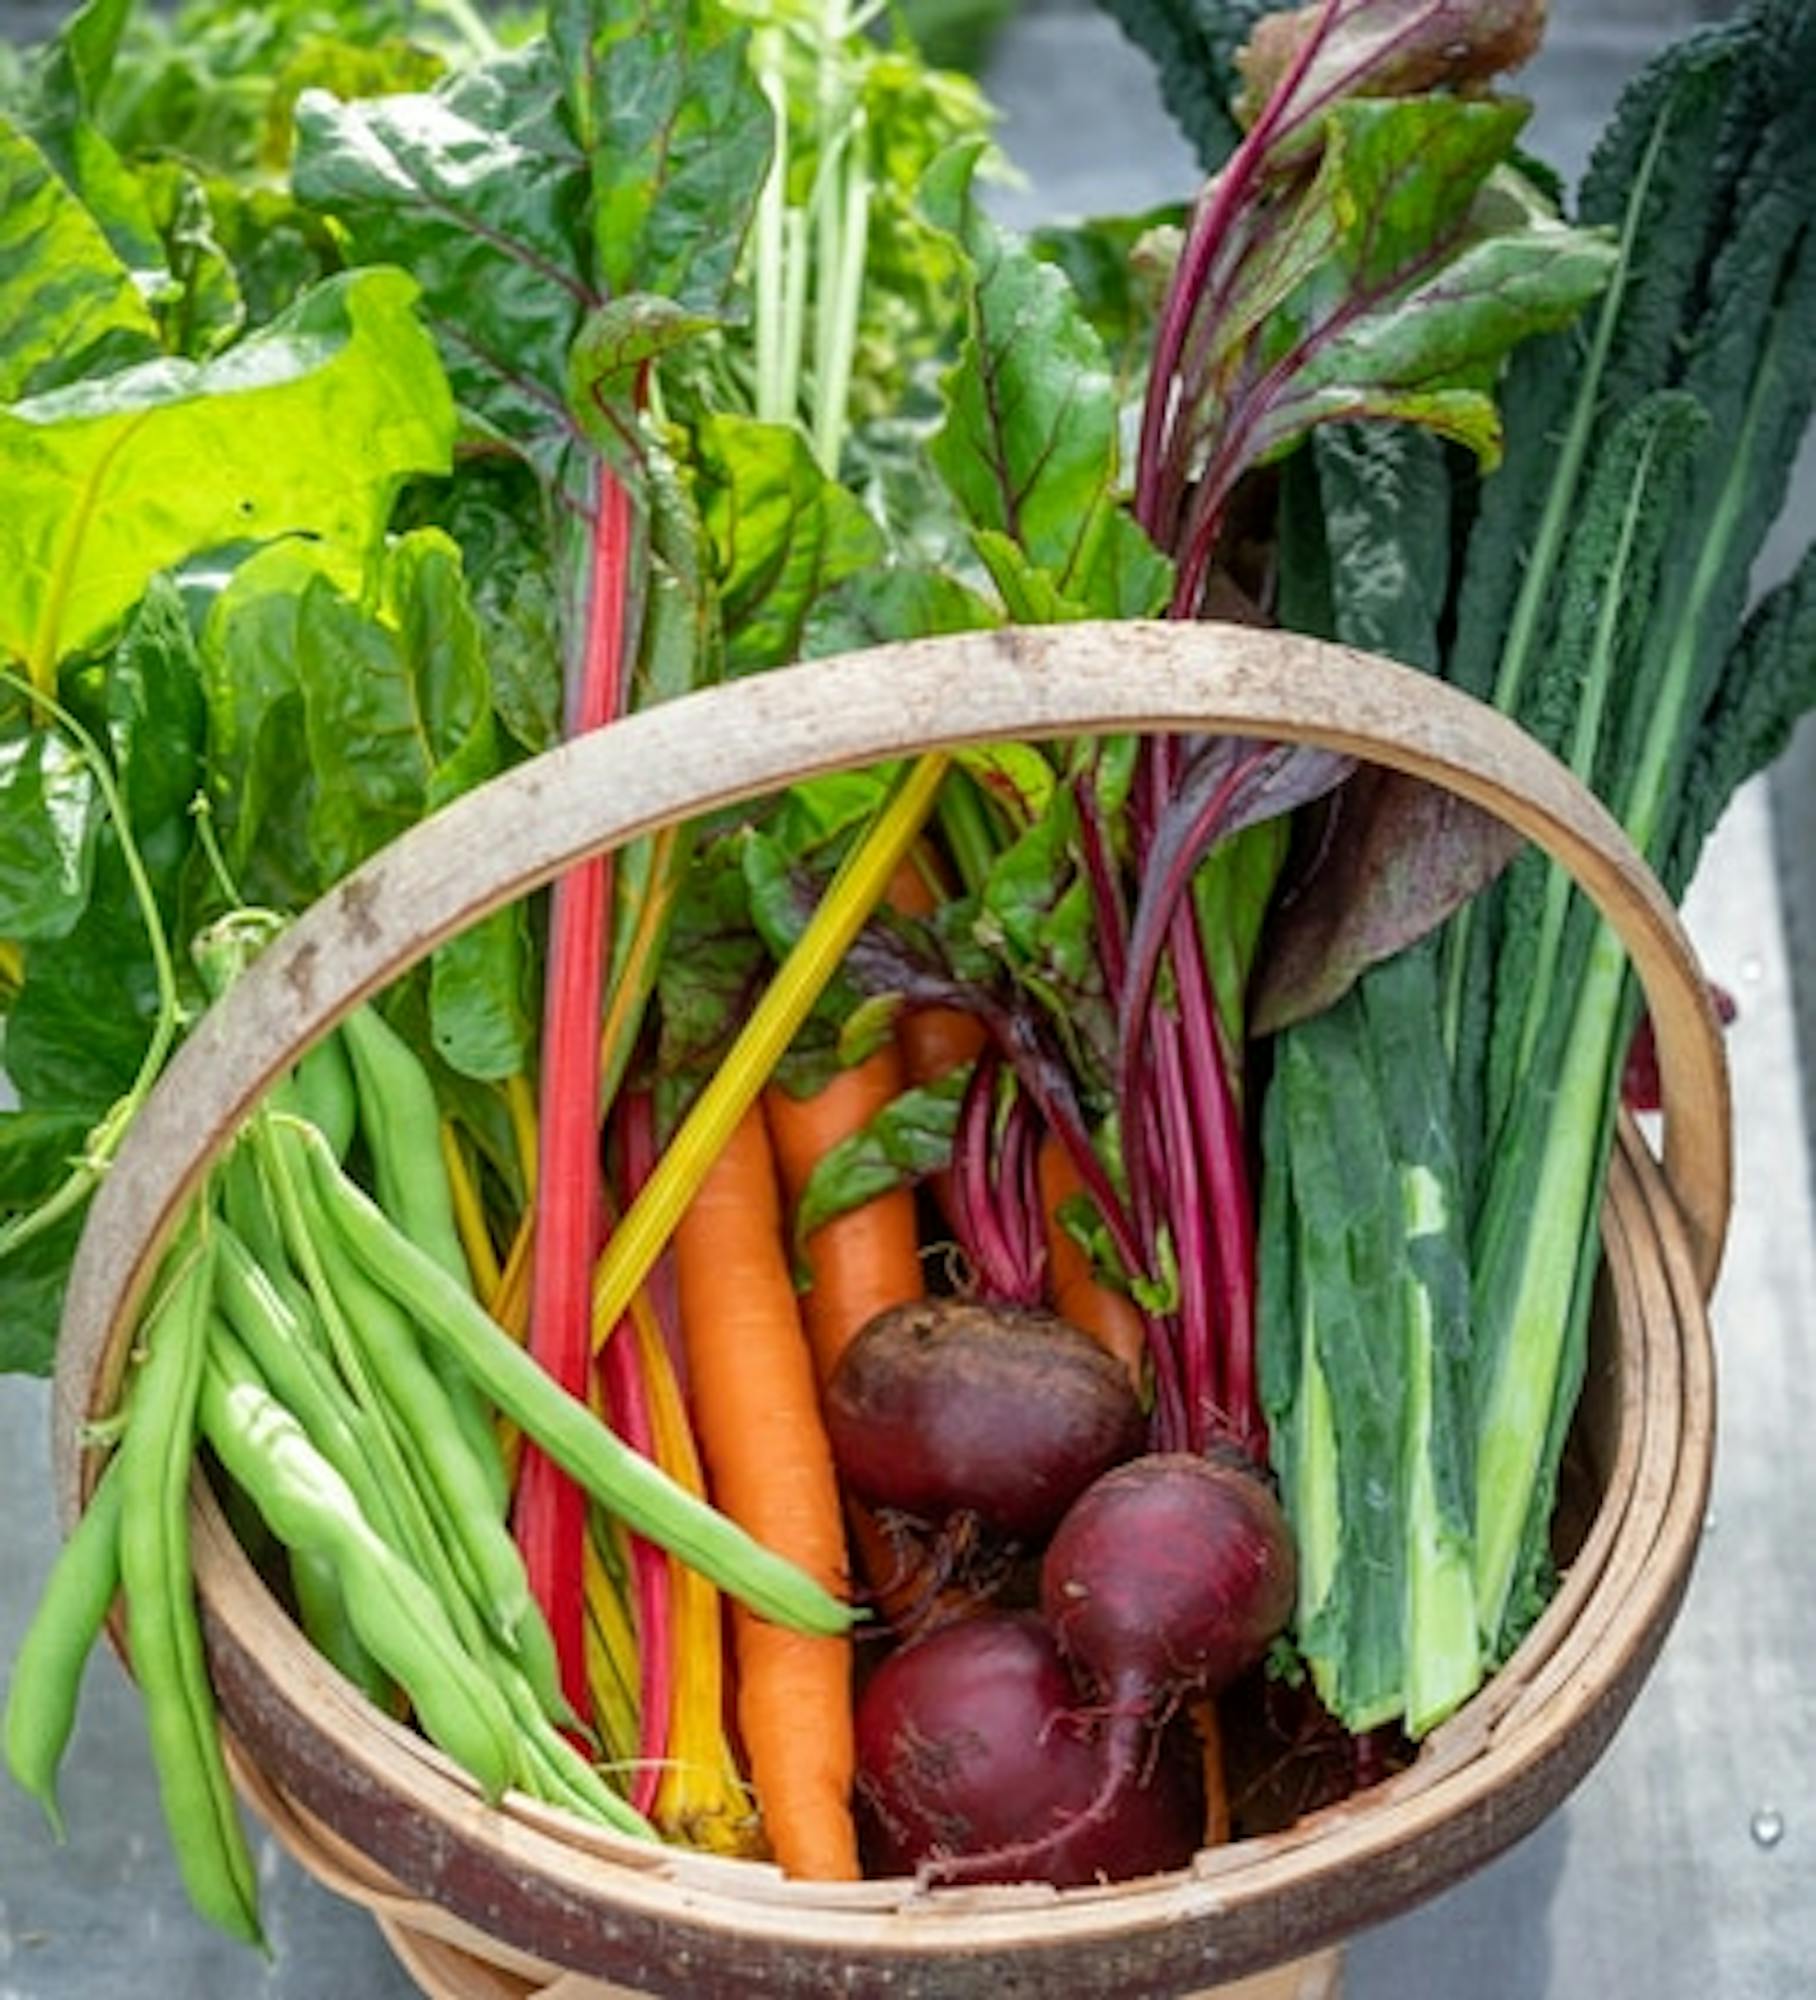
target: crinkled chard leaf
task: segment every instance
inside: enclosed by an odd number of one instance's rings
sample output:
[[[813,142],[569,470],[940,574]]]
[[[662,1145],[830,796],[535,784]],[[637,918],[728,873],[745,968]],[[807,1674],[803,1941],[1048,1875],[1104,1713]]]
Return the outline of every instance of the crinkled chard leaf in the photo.
[[[300,199],[338,219],[361,262],[394,262],[413,272],[460,405],[548,469],[572,435],[565,396],[568,349],[597,298],[586,274],[586,166],[563,122],[559,79],[547,42],[540,41],[459,74],[434,93],[343,104],[319,91],[298,101],[294,183]]]
[[[767,171],[773,134],[773,113],[749,70],[745,32],[709,0],[558,0],[550,9],[549,38],[562,79],[572,132],[591,169],[592,269],[600,294],[613,298],[639,291],[662,296],[689,310],[711,312],[722,303]]]

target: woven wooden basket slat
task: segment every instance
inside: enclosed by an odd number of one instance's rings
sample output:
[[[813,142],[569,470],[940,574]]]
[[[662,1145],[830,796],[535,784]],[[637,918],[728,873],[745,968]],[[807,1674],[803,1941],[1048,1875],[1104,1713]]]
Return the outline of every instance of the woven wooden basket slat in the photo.
[[[54,1408],[56,1465],[66,1516],[85,1495],[84,1424],[112,1406],[137,1311],[165,1239],[212,1158],[270,1083],[337,1019],[469,921],[552,878],[588,852],[817,773],[970,741],[1136,729],[1208,731],[1323,744],[1427,778],[1509,821],[1565,865],[1628,945],[1654,1018],[1666,1104],[1663,1170],[1629,1127],[1622,1131],[1604,1210],[1605,1277],[1583,1428],[1596,1463],[1600,1504],[1557,1598],[1509,1665],[1388,1783],[1277,1834],[1205,1853],[1176,1877],[1061,1894],[1038,1887],[924,1894],[905,1884],[802,1885],[764,1866],[637,1845],[514,1797],[494,1811],[434,1748],[376,1711],[307,1649],[199,1488],[194,1558],[213,1667],[247,1795],[308,1867],[374,1910],[424,1990],[458,2000],[589,2000],[608,1993],[965,1996],[1177,1995],[1265,1973],[1433,1892],[1529,1831],[1595,1760],[1636,1692],[1677,1607],[1697,1545],[1712,1451],[1712,1376],[1704,1301],[1719,1261],[1730,1192],[1727,1074],[1705,987],[1669,902],[1603,810],[1514,726],[1448,687],[1366,655],[1279,634],[1204,626],[1120,625],[964,635],[794,668],[664,706],[523,765],[395,843],[301,918],[193,1033],[131,1133],[95,1206],[71,1277]]]

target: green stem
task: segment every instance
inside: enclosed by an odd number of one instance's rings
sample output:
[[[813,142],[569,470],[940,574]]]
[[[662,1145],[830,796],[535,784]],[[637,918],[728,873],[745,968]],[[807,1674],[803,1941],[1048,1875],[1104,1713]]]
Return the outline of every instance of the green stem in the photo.
[[[132,1085],[90,1132],[82,1160],[44,1202],[0,1227],[0,1260],[74,1212],[98,1183],[162,1069],[177,1038],[182,1013],[175,966],[156,897],[110,765],[89,732],[56,698],[11,670],[0,667],[0,682],[29,697],[67,732],[89,768],[115,831],[152,956],[158,996],[158,1009],[151,1036]]]
[[[787,384],[798,368],[791,369],[788,354],[786,242],[788,220],[787,191],[789,165],[787,101],[782,68],[783,44],[780,28],[766,24],[753,36],[752,59],[758,84],[770,105],[775,132],[770,168],[760,196],[753,231],[754,336],[756,376],[756,415],[763,421],[785,423],[793,419],[793,406],[787,399]]]
[[[838,254],[836,265],[820,270],[821,283],[829,289],[831,305],[822,322],[828,341],[817,362],[814,437],[816,456],[827,477],[836,479],[848,425],[848,405],[858,337],[858,324],[867,249],[870,179],[863,151],[865,121],[860,108],[846,131]]]
[[[1484,1354],[1491,1358],[1479,1429],[1476,1486],[1476,1594],[1481,1633],[1491,1647],[1503,1627],[1542,1462],[1579,1272],[1583,1227],[1600,1161],[1603,1113],[1627,963],[1619,940],[1605,926],[1598,929],[1574,1009],[1567,1047],[1544,1128],[1542,1157],[1530,1191],[1510,1188],[1502,1198],[1519,1209],[1493,1217],[1477,1263],[1479,1300],[1504,1301],[1484,1327]],[[1517,1268],[1504,1269],[1510,1252]]]

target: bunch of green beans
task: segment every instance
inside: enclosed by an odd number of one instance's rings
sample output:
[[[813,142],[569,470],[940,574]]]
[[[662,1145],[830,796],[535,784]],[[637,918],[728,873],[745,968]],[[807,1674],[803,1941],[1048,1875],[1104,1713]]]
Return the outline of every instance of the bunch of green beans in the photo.
[[[490,1410],[502,1410],[614,1516],[680,1555],[761,1614],[812,1633],[844,1631],[852,1611],[640,1457],[539,1370],[475,1299],[453,1224],[432,1085],[409,1046],[368,1009],[313,1051],[242,1131],[171,1252],[128,1379],[120,1444],[54,1570],[16,1663],[2,1731],[8,1767],[61,1831],[55,1788],[84,1662],[123,1588],[127,1645],[141,1689],[167,1818],[195,1907],[237,1938],[259,1938],[254,1877],[228,1785],[194,1604],[188,1557],[188,1486],[197,1436],[288,1556],[298,1617],[317,1649],[380,1705],[401,1708],[496,1801],[509,1786],[642,1838],[657,1836],[580,1746],[592,1741],[562,1695],[553,1642],[505,1520],[506,1482]],[[378,1196],[368,1196],[341,1164],[358,1141]]]

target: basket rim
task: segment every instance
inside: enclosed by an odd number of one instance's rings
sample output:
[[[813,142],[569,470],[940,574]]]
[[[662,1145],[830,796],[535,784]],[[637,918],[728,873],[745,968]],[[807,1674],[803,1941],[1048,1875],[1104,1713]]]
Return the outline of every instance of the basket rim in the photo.
[[[1556,761],[1506,719],[1443,683],[1354,650],[1250,628],[1121,623],[955,635],[790,668],[673,702],[532,760],[405,835],[300,918],[182,1047],[127,1138],[91,1214],[70,1283],[53,1408],[53,1457],[66,1518],[83,1496],[85,1421],[111,1403],[137,1307],[177,1214],[238,1119],[314,1037],[456,928],[613,843],[808,775],[948,744],[1126,729],[1204,730],[1325,745],[1414,773],[1497,813],[1564,863],[1626,941],[1654,1012],[1668,1110],[1662,1171],[1627,1125],[1610,1176],[1605,1239],[1621,1337],[1642,1341],[1631,1480],[1576,1603],[1538,1626],[1500,1675],[1388,1786],[1272,1834],[1206,1855],[1182,1875],[1098,1890],[964,1889],[894,1900],[888,1883],[816,1890],[756,1865],[623,1842],[539,1806],[493,1812],[431,1746],[380,1715],[301,1644],[207,1503],[197,1512],[197,1573],[228,1722],[299,1803],[360,1847],[414,1837],[396,1880],[461,1915],[496,1926],[510,1884],[524,1897],[506,1920],[558,1964],[647,1980],[688,1993],[868,1991],[860,1982],[810,1983],[855,1953],[890,1993],[1075,1992],[1075,1957],[1045,1986],[1042,1968],[1087,1943],[1119,1959],[1111,1991],[1177,1993],[1311,1950],[1462,1875],[1534,1825],[1595,1761],[1636,1692],[1674,1614],[1695,1556],[1712,1455],[1712,1364],[1704,1299],[1717,1264],[1731,1186],[1726,1066],[1702,976],[1668,899],[1606,813]],[[605,1856],[616,1894],[600,1899],[561,1872],[571,1855]],[[386,1792],[385,1762],[400,1759],[419,1794],[402,1813]],[[723,1939],[736,1947],[731,1984],[706,1983],[704,1956]],[[686,1984],[659,1983],[677,1950]]]

